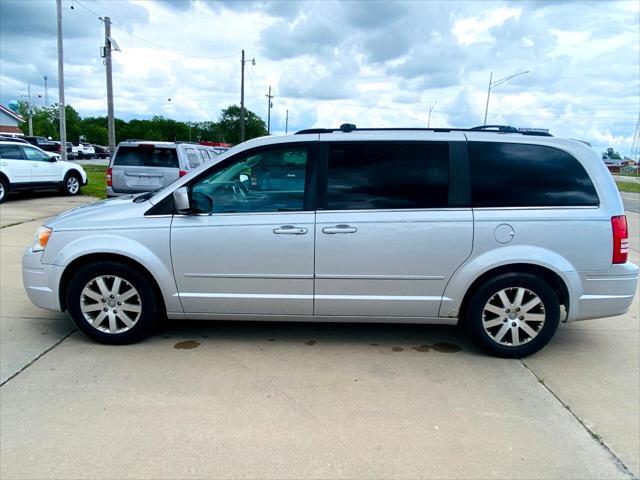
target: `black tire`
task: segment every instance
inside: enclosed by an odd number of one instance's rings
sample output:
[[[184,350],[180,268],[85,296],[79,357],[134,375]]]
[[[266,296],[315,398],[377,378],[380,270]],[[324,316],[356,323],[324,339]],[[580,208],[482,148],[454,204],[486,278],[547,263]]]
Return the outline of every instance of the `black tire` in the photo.
[[[62,191],[65,195],[70,196],[74,196],[79,194],[82,183],[81,176],[76,172],[73,171],[66,174],[63,181],[62,187]]]
[[[465,312],[465,322],[476,342],[481,348],[492,355],[505,358],[522,358],[537,352],[549,342],[558,328],[560,317],[560,306],[557,294],[549,284],[541,278],[527,273],[508,273],[494,277],[479,287],[471,296]],[[515,301],[519,288],[525,291],[526,298],[531,299],[537,296],[541,303],[531,309],[529,317],[538,318],[543,313],[544,323],[533,320],[527,320],[526,326],[531,331],[535,331],[536,335],[532,337],[520,328],[523,311],[518,307],[505,310],[504,316],[488,311],[486,315],[493,318],[485,318],[485,307],[489,302],[497,302],[499,292],[505,291],[508,300]],[[505,344],[513,340],[515,335],[524,342],[519,345]],[[486,326],[492,323],[504,322],[491,327]],[[502,342],[495,339],[502,333]],[[493,307],[499,304],[493,303]],[[518,301],[512,302],[517,305]]]
[[[109,261],[97,262],[80,268],[72,277],[67,292],[67,304],[68,310],[76,326],[91,339],[100,343],[118,345],[134,343],[150,335],[154,330],[162,310],[158,305],[159,300],[149,279],[144,275],[125,264]],[[139,303],[140,311],[139,316],[133,326],[127,327],[121,320],[113,322],[123,330],[112,333],[102,330],[111,328],[110,318],[106,318],[98,327],[93,325],[83,312],[81,302],[83,302],[83,290],[97,278],[102,276],[111,277],[117,276],[134,287],[137,292],[137,296],[129,300]],[[113,306],[105,303],[107,310],[111,308],[120,308],[115,297]],[[96,299],[96,305],[100,304],[101,299]],[[122,289],[126,288],[126,283],[122,282]],[[121,294],[128,293],[125,289]],[[110,300],[107,296],[104,300]],[[133,315],[130,311],[128,315]]]
[[[8,181],[2,176],[0,176],[0,203],[1,203],[6,199],[9,192],[9,190],[10,186]]]

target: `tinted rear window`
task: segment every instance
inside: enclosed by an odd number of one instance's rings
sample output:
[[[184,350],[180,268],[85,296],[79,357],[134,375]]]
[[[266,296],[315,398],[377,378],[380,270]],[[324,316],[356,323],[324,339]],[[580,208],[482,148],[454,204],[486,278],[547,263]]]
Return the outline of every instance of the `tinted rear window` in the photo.
[[[135,166],[152,167],[175,168],[179,168],[177,153],[175,148],[159,147],[133,146],[123,146],[118,149],[113,162],[113,166]]]
[[[524,207],[547,206],[594,206],[600,203],[592,182],[581,163],[568,153],[548,146],[492,142],[469,142],[469,151],[473,207]]]
[[[332,210],[361,209],[405,209],[446,207],[448,202],[449,148],[448,143],[385,143],[381,142],[361,143],[340,142],[330,146],[327,185],[327,209]]]

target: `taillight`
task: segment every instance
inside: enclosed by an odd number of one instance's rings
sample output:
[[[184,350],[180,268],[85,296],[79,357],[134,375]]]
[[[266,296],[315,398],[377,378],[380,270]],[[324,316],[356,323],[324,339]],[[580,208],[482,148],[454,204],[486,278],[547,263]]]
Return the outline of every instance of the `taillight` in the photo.
[[[626,216],[624,215],[611,217],[611,219],[613,238],[613,254],[612,263],[615,264],[627,263],[628,253],[628,230]]]
[[[113,168],[109,167],[106,172],[106,182],[107,186],[112,186],[112,169]]]
[[[185,176],[188,172],[183,170],[180,170],[179,173],[179,177],[181,177]]]

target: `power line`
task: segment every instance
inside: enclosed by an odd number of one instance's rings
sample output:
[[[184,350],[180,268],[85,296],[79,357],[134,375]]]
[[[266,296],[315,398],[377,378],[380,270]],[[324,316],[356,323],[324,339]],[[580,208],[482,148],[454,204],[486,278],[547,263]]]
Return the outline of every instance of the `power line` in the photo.
[[[118,23],[111,21],[112,27],[116,28],[126,34],[141,41],[145,42],[163,50],[174,53],[181,56],[197,59],[205,59],[214,60],[230,58],[236,56],[236,53],[219,56],[206,56],[186,54],[186,53],[170,48],[164,46],[155,42],[139,36],[130,32],[123,26]],[[72,8],[75,3],[95,16],[101,21],[104,22],[104,18],[78,0],[72,0]]]

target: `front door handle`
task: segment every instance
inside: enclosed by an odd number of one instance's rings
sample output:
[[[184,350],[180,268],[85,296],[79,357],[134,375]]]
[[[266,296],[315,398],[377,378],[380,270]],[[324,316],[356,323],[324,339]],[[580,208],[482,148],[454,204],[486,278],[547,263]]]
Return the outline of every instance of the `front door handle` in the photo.
[[[335,226],[329,227],[324,227],[322,230],[323,233],[328,234],[340,234],[353,233],[357,232],[357,228],[349,225],[340,224]]]
[[[308,229],[303,227],[298,227],[291,225],[285,225],[274,229],[273,232],[274,234],[297,235],[303,235],[307,233]]]

